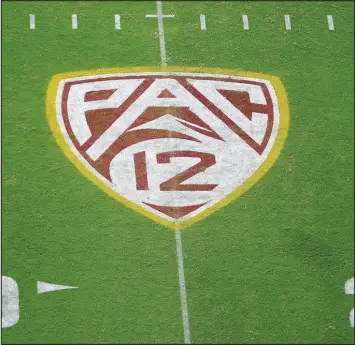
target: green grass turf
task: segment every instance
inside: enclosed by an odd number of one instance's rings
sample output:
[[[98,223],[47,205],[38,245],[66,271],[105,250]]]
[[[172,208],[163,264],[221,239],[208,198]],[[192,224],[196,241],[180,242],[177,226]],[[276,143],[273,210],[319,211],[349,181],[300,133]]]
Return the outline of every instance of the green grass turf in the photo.
[[[344,294],[344,282],[353,276],[353,82],[354,76],[353,3],[347,2],[266,2],[192,2],[169,2],[163,4],[164,13],[176,16],[164,20],[168,65],[230,68],[276,75],[283,81],[288,94],[290,110],[290,131],[285,147],[275,165],[251,190],[208,218],[182,231],[192,343],[351,343],[355,340],[347,318],[354,302],[352,296]],[[130,210],[111,198],[78,172],[56,144],[48,127],[45,112],[45,95],[50,78],[56,73],[99,68],[160,65],[157,20],[144,18],[144,14],[157,12],[155,2],[55,2],[51,3],[5,2],[3,6],[3,96],[2,132],[3,188],[3,274],[13,277],[19,283],[21,319],[16,326],[3,330],[3,343],[182,343],[183,338],[174,233]],[[81,287],[77,290],[36,295],[36,280]],[[79,30],[71,30],[71,13],[78,13]],[[250,31],[243,31],[241,14],[249,14]],[[326,14],[334,15],[335,32],[328,31]],[[28,17],[30,13],[36,13],[36,30],[29,30]],[[114,13],[120,13],[122,30],[114,31]],[[200,31],[199,13],[206,14],[207,31]],[[292,31],[284,30],[284,14],[291,15]]]

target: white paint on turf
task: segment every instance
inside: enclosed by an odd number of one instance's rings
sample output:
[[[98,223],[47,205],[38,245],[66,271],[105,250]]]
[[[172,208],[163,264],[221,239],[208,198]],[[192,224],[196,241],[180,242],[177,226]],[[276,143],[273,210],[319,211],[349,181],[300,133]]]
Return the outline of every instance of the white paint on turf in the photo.
[[[114,191],[146,210],[172,221],[181,222],[202,212],[226,196],[243,183],[256,171],[267,158],[278,133],[279,114],[276,95],[271,86],[264,81],[274,105],[274,122],[265,151],[260,155],[246,141],[241,138],[221,119],[217,117],[202,103],[175,79],[175,72],[153,72],[152,76],[159,74],[160,78],[155,79],[136,101],[97,138],[85,152],[96,161],[113,145],[141,114],[151,107],[186,107],[204,122],[210,124],[211,130],[218,134],[219,138],[211,137],[184,125],[169,113],[145,124],[141,124],[134,129],[157,129],[178,132],[195,139],[188,141],[177,138],[167,141],[157,138],[148,142],[144,141],[129,146],[113,158],[108,168],[112,180],[108,180],[97,170],[89,170]],[[61,130],[69,144],[77,140],[81,146],[88,141],[92,134],[85,115],[86,111],[119,107],[142,82],[145,78],[116,79],[112,75],[105,80],[90,81],[91,76],[81,78],[88,81],[71,86],[68,95],[66,112],[74,138],[68,134],[67,127],[63,125],[61,108],[62,84],[58,91],[58,105],[57,112]],[[197,79],[202,76],[208,78],[207,74],[184,74],[196,78],[186,79],[191,84],[212,103],[222,110],[224,114],[255,142],[260,145],[265,139],[268,115],[255,111],[250,119],[225,98],[218,90],[245,92],[249,94],[250,101],[254,104],[265,105],[266,99],[260,85],[244,83],[240,78],[224,75],[231,81]],[[197,152],[203,152],[216,159],[207,170],[191,176],[190,182],[201,186],[207,183],[218,184],[211,189],[192,189],[188,192],[176,189],[161,190],[160,185],[177,174],[190,168],[196,161],[197,157],[181,156],[171,164],[160,164],[156,158],[163,152],[177,150],[176,144],[181,149]],[[199,208],[177,219],[153,209],[145,203],[174,207],[179,207],[202,204]],[[135,156],[142,151],[147,152],[144,161],[148,188],[137,188],[137,181]],[[85,93],[107,89],[116,90],[108,99],[85,102]],[[72,149],[88,169],[92,168],[81,153]],[[175,96],[171,98],[159,98],[160,93],[166,89]],[[74,79],[63,79],[63,83],[73,81]]]
[[[121,28],[120,20],[120,16],[121,15],[118,14],[114,15],[115,21],[115,28],[116,30],[120,30]]]
[[[72,289],[76,289],[79,287],[60,285],[54,284],[38,281],[37,282],[37,292],[38,294],[53,291],[63,290]]]
[[[164,29],[163,18],[173,18],[176,16],[172,15],[164,15],[162,9],[162,5],[161,1],[158,0],[156,3],[157,9],[157,14],[146,14],[145,17],[148,18],[157,18],[158,20],[158,34],[160,42],[160,46],[161,64],[163,67],[167,66],[166,50],[165,45]]]
[[[184,276],[183,255],[182,242],[180,230],[176,230],[175,233],[177,250],[178,264],[179,280],[181,303],[182,313],[184,333],[184,340],[185,344],[190,344],[190,331],[188,315],[187,297],[185,280]],[[159,0],[155,3],[157,4],[158,26],[159,31],[160,45],[160,49],[162,66],[167,66],[166,57],[165,41],[164,32],[162,13],[162,2]]]
[[[35,28],[35,16],[34,14],[30,14],[29,16],[30,20],[30,29],[34,30]]]
[[[286,30],[291,30],[291,25],[290,16],[288,15],[283,16],[285,17],[285,24]]]
[[[345,285],[345,292],[346,294],[350,294],[353,295],[354,293],[354,278],[352,278],[348,280]]]
[[[76,29],[78,28],[77,15],[78,14],[72,14],[72,29]]]
[[[158,15],[152,14],[146,14],[145,17],[148,18],[158,18]],[[176,16],[174,15],[162,15],[163,18],[173,18]]]
[[[6,328],[14,326],[18,322],[20,317],[19,310],[19,291],[18,286],[15,280],[11,278],[6,276],[2,276],[1,282],[2,298],[1,296],[2,324],[2,328]]]
[[[333,16],[331,15],[327,15],[328,26],[329,30],[334,31],[334,25]]]
[[[248,16],[246,15],[242,15],[243,22],[243,26],[244,30],[249,30],[249,25]]]
[[[206,24],[205,15],[201,14],[200,17],[201,30],[206,30]]]
[[[354,295],[354,277],[353,277],[346,282],[345,287],[345,293],[347,294]],[[354,327],[354,308],[353,308],[350,313],[350,324],[353,329]]]
[[[175,231],[176,242],[178,261],[178,270],[179,278],[180,292],[182,311],[185,344],[191,344],[190,338],[189,323],[188,313],[187,300],[186,287],[184,275],[183,254],[181,234],[180,229]]]
[[[167,66],[166,51],[165,41],[164,30],[163,18],[162,5],[161,1],[158,0],[156,4],[157,6],[158,26],[159,37],[160,43],[160,48],[161,62],[162,66]]]

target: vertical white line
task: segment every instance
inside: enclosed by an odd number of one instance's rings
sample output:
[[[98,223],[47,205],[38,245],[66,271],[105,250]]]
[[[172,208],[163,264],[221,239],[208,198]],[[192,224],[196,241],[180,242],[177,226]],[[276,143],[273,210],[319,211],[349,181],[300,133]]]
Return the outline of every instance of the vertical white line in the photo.
[[[176,245],[177,251],[178,266],[178,270],[180,293],[182,314],[183,322],[184,336],[184,340],[185,344],[190,344],[190,335],[188,313],[187,300],[186,287],[184,275],[183,256],[181,234],[179,230],[175,230]],[[161,0],[157,0],[156,2],[157,8],[158,28],[159,34],[160,44],[161,66],[166,67],[167,66],[166,55],[165,41],[163,21],[162,4]]]
[[[161,65],[166,68],[167,64],[165,43],[164,30],[163,19],[162,8],[162,4],[161,0],[157,0],[156,4],[157,6],[158,27],[160,45]]]
[[[291,24],[290,17],[289,15],[285,15],[285,24],[286,30],[291,30]]]
[[[333,17],[332,15],[327,15],[328,26],[329,30],[333,31],[334,30],[334,26]]]
[[[206,24],[205,15],[201,14],[200,17],[201,30],[206,30]]]
[[[30,20],[30,29],[35,29],[35,16],[34,14],[30,14],[29,16]]]
[[[180,230],[175,230],[176,243],[178,260],[178,270],[179,278],[180,292],[182,312],[184,331],[184,336],[185,344],[190,344],[190,337],[189,324],[188,313],[187,300],[186,287],[184,275],[183,256],[181,234]]]
[[[120,16],[121,15],[117,14],[113,17],[115,17],[115,28],[116,30],[120,30],[121,29],[120,20]]]
[[[77,18],[77,14],[72,14],[72,29],[77,29],[78,27]]]
[[[249,30],[249,26],[248,17],[247,15],[242,15],[243,20],[243,24],[244,30]]]

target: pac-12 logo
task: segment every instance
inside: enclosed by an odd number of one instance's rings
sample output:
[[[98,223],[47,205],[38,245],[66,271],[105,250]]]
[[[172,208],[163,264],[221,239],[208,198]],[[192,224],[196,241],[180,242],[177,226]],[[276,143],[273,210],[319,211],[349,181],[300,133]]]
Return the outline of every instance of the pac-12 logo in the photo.
[[[51,128],[59,144],[67,155],[82,172],[108,193],[128,206],[163,224],[176,228],[181,228],[205,217],[243,193],[255,183],[272,166],[280,152],[288,132],[288,108],[286,94],[280,81],[277,77],[233,71],[172,68],[158,71],[151,68],[136,68],[134,72],[125,70],[103,70],[62,74],[54,76],[50,84],[47,96],[47,112]]]

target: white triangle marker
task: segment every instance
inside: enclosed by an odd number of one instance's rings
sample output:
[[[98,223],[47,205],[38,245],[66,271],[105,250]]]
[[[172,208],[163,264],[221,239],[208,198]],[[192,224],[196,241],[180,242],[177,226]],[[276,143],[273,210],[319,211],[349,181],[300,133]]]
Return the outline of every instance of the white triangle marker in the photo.
[[[71,289],[75,289],[79,287],[60,285],[54,284],[38,281],[37,282],[37,292],[38,294],[47,292],[52,291],[62,290]]]

